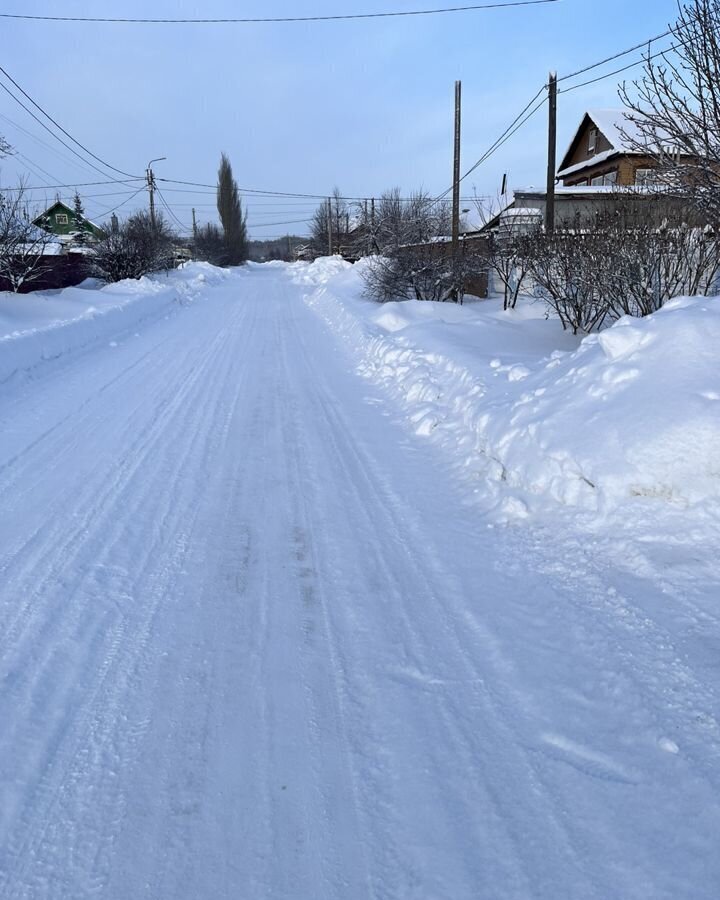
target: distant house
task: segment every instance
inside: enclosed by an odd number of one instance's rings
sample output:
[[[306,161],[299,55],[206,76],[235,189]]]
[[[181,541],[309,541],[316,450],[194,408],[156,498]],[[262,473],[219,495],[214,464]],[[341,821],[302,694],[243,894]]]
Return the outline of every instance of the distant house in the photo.
[[[62,243],[68,243],[74,240],[79,233],[83,233],[92,240],[98,240],[104,236],[103,230],[96,224],[83,216],[79,223],[74,209],[61,201],[59,199],[33,221],[33,224],[58,237]]]
[[[652,156],[638,148],[646,141],[635,122],[624,109],[588,110],[579,125],[559,166],[557,177],[565,187],[601,186],[640,187],[652,183],[656,163]]]

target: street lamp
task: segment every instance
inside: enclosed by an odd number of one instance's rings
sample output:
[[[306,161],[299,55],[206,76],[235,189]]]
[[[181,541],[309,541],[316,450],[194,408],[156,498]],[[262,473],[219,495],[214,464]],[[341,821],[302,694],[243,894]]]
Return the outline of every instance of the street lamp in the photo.
[[[155,162],[168,159],[165,157],[151,159],[149,162],[146,169],[146,177],[149,194],[151,227],[155,230],[155,212],[154,199],[155,181],[151,166]]]

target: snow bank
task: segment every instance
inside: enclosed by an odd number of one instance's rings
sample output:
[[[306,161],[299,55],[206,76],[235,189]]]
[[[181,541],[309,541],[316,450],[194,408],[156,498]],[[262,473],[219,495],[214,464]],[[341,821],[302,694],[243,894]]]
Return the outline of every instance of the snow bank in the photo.
[[[646,320],[624,318],[607,330],[579,341],[564,333],[556,321],[546,321],[540,304],[505,313],[494,300],[463,307],[447,304],[407,302],[378,305],[362,298],[361,263],[354,267],[323,259],[295,273],[295,279],[309,285],[306,301],[351,347],[362,373],[397,399],[411,428],[441,445],[455,464],[474,479],[478,491],[487,490],[504,514],[524,515],[547,500],[603,515],[642,498],[686,508],[702,504],[716,510],[720,494],[720,372],[720,302],[714,298],[677,299]]]
[[[23,295],[0,292],[0,385],[17,375],[30,372],[44,363],[81,350],[99,341],[112,339],[138,327],[142,322],[151,321],[167,314],[170,310],[193,300],[206,285],[231,277],[228,272],[205,263],[192,263],[180,269],[164,274],[102,286],[90,280],[80,286],[57,291],[39,292]]]

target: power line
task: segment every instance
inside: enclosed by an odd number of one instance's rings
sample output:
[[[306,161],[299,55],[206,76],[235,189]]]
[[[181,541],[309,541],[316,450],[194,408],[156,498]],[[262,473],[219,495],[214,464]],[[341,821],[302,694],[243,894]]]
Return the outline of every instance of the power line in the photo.
[[[559,0],[508,0],[508,2],[497,2],[419,10],[308,16],[240,18],[151,18],[48,16],[2,13],[0,18],[36,21],[99,23],[106,24],[195,24],[261,24],[359,20],[385,18],[414,17],[495,9],[544,5],[557,2]]]
[[[7,123],[13,128],[19,131],[61,160],[66,164],[88,173],[92,172],[86,164],[81,164],[76,160],[62,153],[57,147],[53,146],[6,115],[0,112],[0,119]]]
[[[76,156],[98,173],[104,175],[108,174],[85,159],[71,146],[56,134],[17,97],[12,92],[6,85],[0,82],[0,87],[13,99],[40,125]]]
[[[105,210],[101,210],[94,214],[96,216],[105,216],[110,214],[114,212],[119,209],[131,200],[140,193],[146,189],[144,185],[133,193],[125,200],[113,207]]]
[[[24,186],[23,191],[44,190],[48,188],[72,188],[110,184],[129,184],[133,181],[141,180],[143,181],[146,179],[135,178],[131,179],[117,179],[100,181],[86,182],[70,182],[47,185],[35,186]],[[3,190],[13,190],[4,187]],[[141,189],[144,189],[144,183]]]
[[[249,225],[249,227],[254,228],[261,228],[268,227],[281,226],[293,224],[297,224],[306,223],[312,220],[312,216],[304,219],[276,222],[264,223],[260,223]]]
[[[183,230],[187,231],[191,231],[191,229],[183,223],[180,220],[171,208],[167,202],[160,189],[156,187],[156,190],[165,208],[169,214],[178,226]]]
[[[573,72],[558,78],[558,83],[588,72],[605,64],[651,44],[652,42],[663,39],[673,33],[674,29],[670,29],[660,34],[646,39],[642,42],[599,61]]]
[[[533,108],[531,112],[524,116],[530,108],[540,96],[546,88],[544,84],[523,108],[497,139],[485,152],[460,178],[461,183],[491,156],[531,118],[545,103],[547,98],[543,98],[541,102]],[[442,203],[453,188],[449,187],[433,201]]]
[[[87,154],[109,169],[127,177],[135,177],[126,172],[120,170],[108,163],[91,151],[75,138],[65,129],[48,113],[26,92],[4,68],[0,65],[0,70],[11,83],[52,123],[64,134],[78,146],[82,148]]]
[[[566,93],[598,82],[626,71],[637,66],[650,61],[664,54],[677,48],[678,44],[673,44],[653,54],[647,55],[624,66],[607,73],[560,90],[559,93]]]

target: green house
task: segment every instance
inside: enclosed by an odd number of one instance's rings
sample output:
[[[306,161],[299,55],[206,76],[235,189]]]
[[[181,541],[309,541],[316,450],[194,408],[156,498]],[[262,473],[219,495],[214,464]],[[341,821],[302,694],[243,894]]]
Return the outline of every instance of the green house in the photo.
[[[73,208],[58,200],[33,221],[33,224],[52,234],[56,235],[61,238],[65,237],[70,240],[81,231],[93,241],[104,237],[104,231],[93,222],[83,216],[79,222]]]

